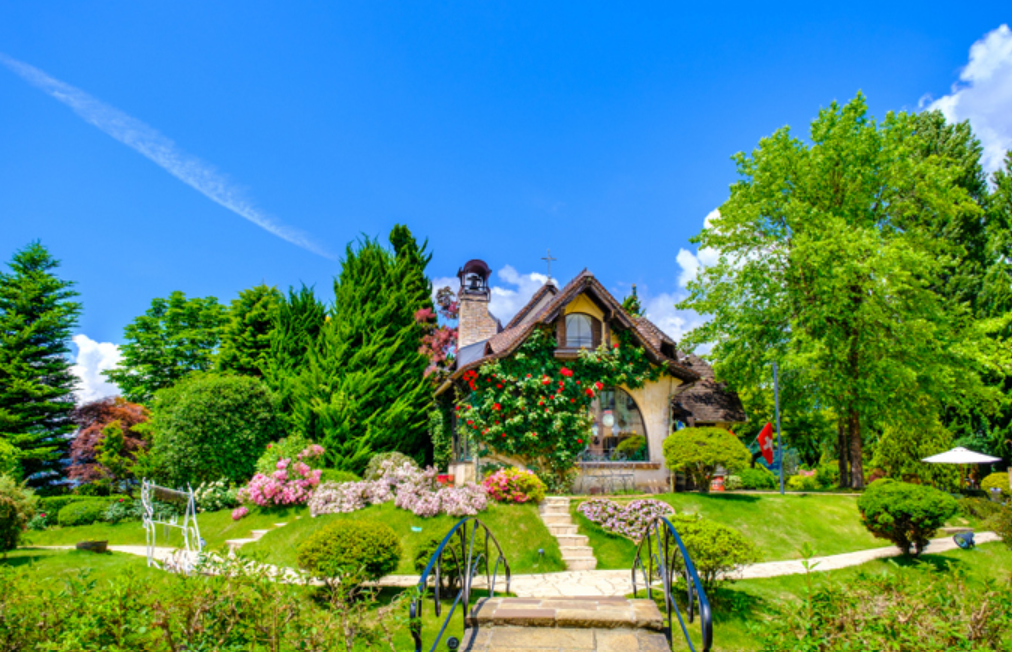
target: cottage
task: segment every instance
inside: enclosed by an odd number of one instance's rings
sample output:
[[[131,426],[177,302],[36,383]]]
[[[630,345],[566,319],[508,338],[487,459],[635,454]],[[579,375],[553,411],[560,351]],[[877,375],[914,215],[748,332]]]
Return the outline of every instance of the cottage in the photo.
[[[585,451],[579,463],[587,473],[621,467],[632,484],[643,487],[667,484],[669,475],[663,464],[662,440],[683,426],[712,425],[729,428],[747,421],[739,397],[715,380],[712,368],[697,356],[677,351],[676,343],[645,317],[630,315],[590,272],[585,270],[560,289],[551,283],[542,286],[505,326],[489,312],[490,290],[488,283],[490,268],[481,260],[471,260],[459,270],[459,334],[455,371],[436,393],[444,400],[466,390],[464,375],[490,361],[513,355],[519,347],[537,328],[551,328],[556,338],[555,358],[564,360],[578,358],[581,349],[595,349],[603,344],[609,347],[620,332],[628,333],[634,343],[643,348],[650,363],[662,371],[658,379],[636,389],[624,386],[606,387],[596,395],[591,408],[592,423]],[[454,472],[459,480],[473,475],[467,442],[454,441]],[[635,451],[620,444],[635,437],[645,438],[645,445]]]

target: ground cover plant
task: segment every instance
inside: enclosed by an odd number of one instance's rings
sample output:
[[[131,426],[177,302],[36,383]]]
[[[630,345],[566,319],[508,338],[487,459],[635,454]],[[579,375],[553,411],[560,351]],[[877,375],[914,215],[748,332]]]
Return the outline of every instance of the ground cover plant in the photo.
[[[606,498],[597,498],[581,502],[578,507],[579,512],[586,518],[609,532],[623,536],[634,542],[640,542],[647,528],[656,518],[669,516],[673,513],[669,504],[656,500],[633,500],[622,505]]]

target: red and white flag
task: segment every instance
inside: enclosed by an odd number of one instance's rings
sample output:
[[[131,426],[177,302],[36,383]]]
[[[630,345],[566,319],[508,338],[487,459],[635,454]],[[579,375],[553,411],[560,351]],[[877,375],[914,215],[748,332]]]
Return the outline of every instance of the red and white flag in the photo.
[[[772,425],[768,422],[760,432],[757,439],[764,459],[769,464],[773,464],[773,430]]]

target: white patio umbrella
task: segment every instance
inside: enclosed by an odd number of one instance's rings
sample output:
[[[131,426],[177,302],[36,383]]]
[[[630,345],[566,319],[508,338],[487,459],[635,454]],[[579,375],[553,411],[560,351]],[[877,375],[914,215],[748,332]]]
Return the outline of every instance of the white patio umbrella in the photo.
[[[923,462],[939,464],[956,464],[961,466],[971,464],[980,464],[1002,462],[1001,458],[997,458],[970,450],[963,447],[957,447],[946,452],[931,456],[922,460]],[[965,475],[961,467],[960,472],[961,482]]]
[[[973,451],[967,449],[963,447],[957,447],[949,451],[925,458],[921,461],[929,463],[950,464],[980,464],[1002,462],[1001,458],[994,457]]]

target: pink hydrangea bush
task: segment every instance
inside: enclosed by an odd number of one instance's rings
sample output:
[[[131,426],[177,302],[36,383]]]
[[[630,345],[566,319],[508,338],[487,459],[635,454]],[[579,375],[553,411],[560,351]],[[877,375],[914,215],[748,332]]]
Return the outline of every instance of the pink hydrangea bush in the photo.
[[[435,468],[421,470],[407,463],[398,465],[392,460],[384,463],[378,480],[341,483],[326,483],[316,490],[308,503],[312,516],[329,513],[348,513],[362,509],[368,505],[380,504],[393,500],[396,507],[410,511],[419,517],[431,517],[441,513],[457,516],[474,515],[487,508],[487,497],[483,487],[471,483],[459,488],[437,486]]]
[[[579,505],[578,511],[590,520],[607,530],[638,542],[642,538],[649,523],[659,516],[669,516],[673,511],[670,505],[661,501],[653,500],[634,500],[624,506],[607,499],[599,498],[586,501]]]
[[[231,518],[236,521],[241,519],[246,516],[249,512],[247,507],[243,506],[239,506],[233,510],[231,514]]]
[[[261,507],[283,506],[304,504],[309,500],[315,488],[319,485],[321,471],[312,469],[303,459],[307,458],[311,459],[322,454],[322,447],[314,445],[301,452],[295,462],[290,458],[283,458],[277,461],[275,470],[270,473],[257,473],[239,492],[239,499],[243,502],[250,502]],[[316,453],[313,448],[321,449]]]
[[[530,502],[541,502],[545,496],[546,488],[545,483],[530,470],[514,468],[502,469],[487,477],[482,483],[489,496],[499,502],[521,503]]]

